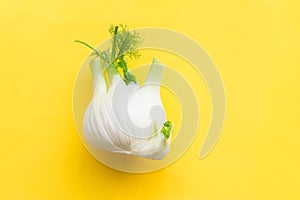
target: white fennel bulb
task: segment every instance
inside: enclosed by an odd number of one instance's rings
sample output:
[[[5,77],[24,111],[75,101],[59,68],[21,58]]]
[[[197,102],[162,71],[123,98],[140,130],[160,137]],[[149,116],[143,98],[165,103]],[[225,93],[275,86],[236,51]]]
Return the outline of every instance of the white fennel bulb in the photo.
[[[173,129],[173,124],[166,120],[166,113],[160,95],[160,83],[162,76],[164,66],[154,57],[147,79],[143,85],[138,84],[134,76],[129,72],[125,58],[126,55],[136,55],[135,45],[138,41],[139,35],[127,31],[124,26],[121,25],[122,31],[118,34],[118,26],[109,29],[113,36],[111,53],[109,50],[103,52],[99,52],[89,45],[81,41],[77,41],[93,49],[96,56],[90,63],[93,78],[94,92],[91,101],[86,110],[84,117],[84,135],[88,143],[95,148],[117,153],[122,153],[136,155],[152,159],[159,160],[164,158],[170,150],[170,141]],[[118,72],[118,68],[124,71],[122,77]],[[124,48],[123,44],[127,44],[128,48]]]
[[[151,69],[146,82],[143,86],[133,83],[126,85],[119,75],[114,75],[112,79],[110,87],[108,89],[103,74],[104,67],[101,64],[100,59],[96,58],[90,63],[94,81],[94,95],[85,113],[84,120],[84,134],[87,141],[96,148],[114,152],[132,154],[154,159],[162,159],[168,152],[170,148],[170,142],[171,134],[167,138],[161,130],[168,126],[168,121],[164,127],[166,119],[166,114],[160,96],[160,87],[158,84],[161,77],[163,66],[157,59],[154,59]],[[169,133],[173,132],[170,128]]]

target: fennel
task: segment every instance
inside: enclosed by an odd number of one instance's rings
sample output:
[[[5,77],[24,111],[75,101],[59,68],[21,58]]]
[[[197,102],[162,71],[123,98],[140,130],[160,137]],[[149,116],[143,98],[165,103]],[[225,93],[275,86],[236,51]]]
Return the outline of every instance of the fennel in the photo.
[[[137,155],[147,158],[154,159],[161,159],[166,156],[170,149],[170,140],[173,129],[173,123],[166,120],[166,114],[160,96],[160,83],[164,66],[158,59],[154,58],[148,75],[144,85],[142,86],[138,84],[135,77],[130,71],[126,60],[139,57],[138,47],[141,41],[141,36],[134,31],[128,31],[127,27],[123,25],[112,26],[109,29],[112,39],[112,47],[101,52],[89,44],[79,40],[74,41],[84,45],[93,50],[92,55],[96,57],[91,60],[90,65],[93,77],[94,85],[94,95],[85,113],[84,120],[84,133],[86,139],[93,147],[113,152]],[[107,72],[108,80],[104,79]]]

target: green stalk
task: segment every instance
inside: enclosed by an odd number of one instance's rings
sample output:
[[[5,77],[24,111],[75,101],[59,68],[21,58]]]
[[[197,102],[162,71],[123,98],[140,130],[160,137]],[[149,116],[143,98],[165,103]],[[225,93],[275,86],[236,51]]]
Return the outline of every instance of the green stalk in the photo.
[[[100,52],[92,46],[89,44],[83,41],[79,40],[75,40],[73,41],[81,44],[82,44],[87,47],[93,50],[96,55],[103,59],[104,59]]]
[[[118,31],[118,26],[115,26],[114,36],[113,39],[113,43],[111,57],[111,62],[113,63],[115,59],[116,49],[116,39]]]

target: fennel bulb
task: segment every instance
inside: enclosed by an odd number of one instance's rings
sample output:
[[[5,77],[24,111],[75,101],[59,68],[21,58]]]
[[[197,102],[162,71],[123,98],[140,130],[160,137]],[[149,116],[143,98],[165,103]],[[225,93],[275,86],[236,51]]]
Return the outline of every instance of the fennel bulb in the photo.
[[[170,141],[173,129],[173,125],[170,121],[166,121],[166,113],[160,97],[160,83],[164,66],[154,57],[148,76],[145,83],[141,85],[137,82],[134,76],[129,72],[125,57],[137,56],[136,46],[139,41],[139,35],[126,30],[126,27],[121,25],[122,31],[118,32],[119,26],[111,27],[110,30],[113,38],[112,43],[112,49],[100,52],[84,42],[77,41],[93,49],[95,58],[91,60],[90,65],[93,77],[94,92],[92,100],[86,110],[84,117],[84,135],[88,143],[95,148],[112,152],[136,155],[157,160],[164,158],[170,150]],[[122,70],[122,74],[119,73],[118,68]]]

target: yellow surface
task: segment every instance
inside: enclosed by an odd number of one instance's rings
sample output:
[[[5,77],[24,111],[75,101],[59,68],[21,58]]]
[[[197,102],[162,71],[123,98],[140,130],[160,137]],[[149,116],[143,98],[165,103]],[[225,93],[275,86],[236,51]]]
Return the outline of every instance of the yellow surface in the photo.
[[[1,39],[0,56],[0,126],[1,130],[0,149],[0,199],[202,199],[206,200],[259,199],[299,199],[299,151],[300,85],[299,76],[300,26],[299,1],[286,0],[182,1],[98,1],[61,1],[13,0],[1,2],[0,11]],[[150,26],[164,27],[180,31],[190,36],[203,45],[215,62],[223,78],[227,97],[227,115],[224,130],[220,140],[211,154],[203,160],[197,159],[206,128],[201,126],[195,142],[182,158],[169,167],[157,172],[139,175],[135,175],[118,172],[104,166],[93,158],[82,146],[76,132],[72,114],[72,90],[76,75],[81,63],[90,51],[72,42],[75,39],[82,39],[96,45],[108,37],[107,30],[108,23],[125,23],[131,28]]]

